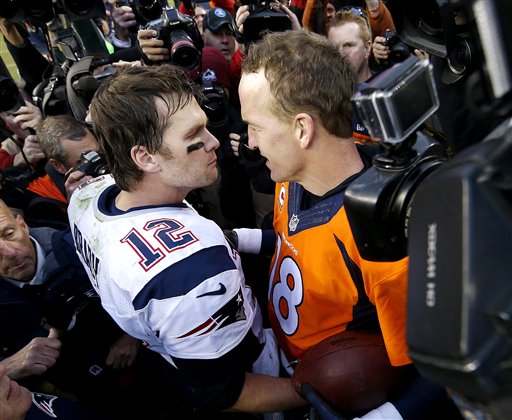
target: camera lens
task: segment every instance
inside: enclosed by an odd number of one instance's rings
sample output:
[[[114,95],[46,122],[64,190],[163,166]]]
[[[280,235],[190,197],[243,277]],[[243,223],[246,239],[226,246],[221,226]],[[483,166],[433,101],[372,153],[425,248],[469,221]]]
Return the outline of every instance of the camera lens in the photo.
[[[186,70],[191,70],[199,66],[200,62],[200,56],[199,52],[190,39],[183,31],[173,31],[171,34],[171,48],[170,52],[172,63]]]
[[[450,52],[447,60],[449,68],[453,73],[458,74],[462,74],[471,63],[471,48],[468,41],[465,37],[459,36],[457,38],[457,44],[454,49]]]
[[[398,63],[403,61],[411,55],[409,48],[406,44],[402,42],[399,42],[393,46],[390,51],[389,56],[390,60],[394,62],[394,63]]]

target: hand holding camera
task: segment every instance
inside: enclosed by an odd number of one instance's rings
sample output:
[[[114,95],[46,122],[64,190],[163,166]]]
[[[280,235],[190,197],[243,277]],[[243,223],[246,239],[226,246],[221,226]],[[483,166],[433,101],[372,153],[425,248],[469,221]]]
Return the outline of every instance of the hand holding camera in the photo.
[[[150,29],[140,29],[137,34],[137,38],[141,49],[143,53],[147,58],[149,60],[153,62],[168,61],[169,59],[169,49],[164,47],[164,41],[157,38],[157,31]]]

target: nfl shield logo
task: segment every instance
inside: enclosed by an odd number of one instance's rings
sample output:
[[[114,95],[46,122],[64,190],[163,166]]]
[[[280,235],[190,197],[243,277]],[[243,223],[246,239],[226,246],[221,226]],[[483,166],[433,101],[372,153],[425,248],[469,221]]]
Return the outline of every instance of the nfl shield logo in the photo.
[[[289,222],[289,230],[293,232],[295,231],[297,227],[299,222],[299,217],[298,219],[297,215],[293,214]]]

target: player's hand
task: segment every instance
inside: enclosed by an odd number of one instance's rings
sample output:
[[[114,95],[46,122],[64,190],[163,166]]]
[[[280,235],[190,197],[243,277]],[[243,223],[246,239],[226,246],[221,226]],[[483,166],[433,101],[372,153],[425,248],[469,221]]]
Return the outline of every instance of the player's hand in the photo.
[[[75,170],[75,168],[71,168],[65,175],[65,184],[64,184],[68,200],[70,199],[74,191],[81,185],[93,179],[93,176],[87,175],[83,172],[79,170]]]
[[[18,111],[16,111],[15,115],[14,120],[21,128],[26,129],[30,128],[36,130],[39,126],[43,120],[42,113],[38,107],[29,102],[25,102],[25,106],[20,107]]]
[[[105,363],[115,369],[126,368],[132,366],[136,359],[140,346],[140,341],[124,333],[111,347]]]
[[[388,46],[384,45],[386,41],[385,37],[377,36],[374,40],[372,47],[373,54],[377,61],[384,61],[388,59],[390,50]]]
[[[12,381],[6,373],[6,368],[0,364],[0,419],[5,420],[21,420],[25,418],[25,415],[30,408],[31,404],[31,394],[29,390],[19,385],[14,381]]]
[[[23,151],[29,163],[35,163],[45,158],[45,156],[42,150],[37,136],[33,135],[30,135],[24,140]]]
[[[51,328],[47,337],[38,337],[33,339],[23,348],[13,355],[3,360],[2,363],[6,368],[7,375],[12,379],[17,380],[33,375],[40,375],[44,373],[55,364],[60,354],[60,350],[62,345],[61,341],[58,337],[58,333],[55,328]]]
[[[165,48],[163,40],[157,39],[157,32],[153,30],[142,29],[137,32],[137,38],[141,49],[145,56],[151,61],[162,61],[169,60],[169,52],[168,48]]]

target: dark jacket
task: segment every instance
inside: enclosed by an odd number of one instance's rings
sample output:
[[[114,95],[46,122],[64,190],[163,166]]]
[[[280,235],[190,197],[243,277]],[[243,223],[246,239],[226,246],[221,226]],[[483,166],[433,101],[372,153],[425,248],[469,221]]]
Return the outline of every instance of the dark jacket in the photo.
[[[28,387],[33,387],[32,381],[43,379],[68,392],[81,393],[79,386],[86,385],[91,369],[96,373],[107,370],[104,361],[113,342],[123,333],[103,309],[101,303],[75,253],[70,232],[64,232],[49,228],[32,228],[30,233],[43,249],[46,259],[43,269],[44,284],[40,286],[27,286],[20,288],[0,276],[0,355],[0,360],[12,355],[20,350],[34,338],[48,336],[48,327],[53,326],[62,331],[60,338],[63,344],[57,363],[40,378],[27,378],[24,382]],[[102,375],[96,374],[94,379]]]

